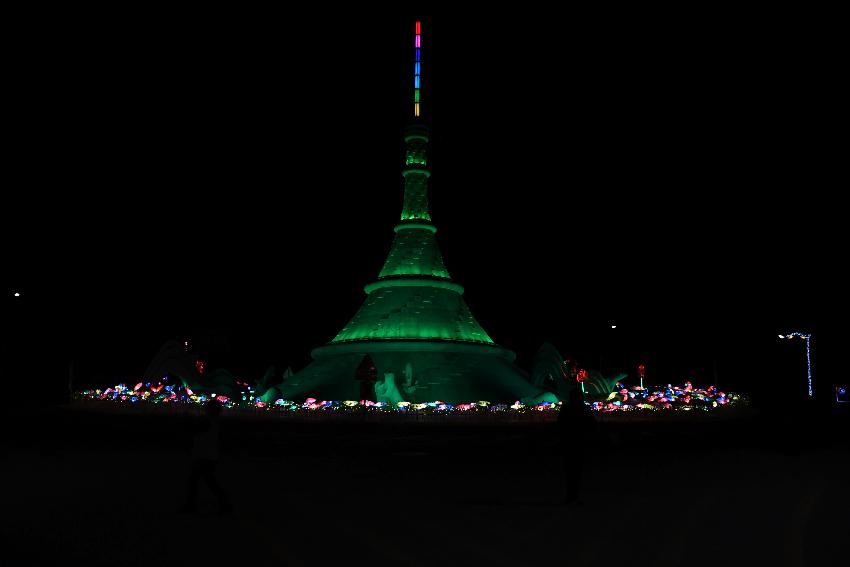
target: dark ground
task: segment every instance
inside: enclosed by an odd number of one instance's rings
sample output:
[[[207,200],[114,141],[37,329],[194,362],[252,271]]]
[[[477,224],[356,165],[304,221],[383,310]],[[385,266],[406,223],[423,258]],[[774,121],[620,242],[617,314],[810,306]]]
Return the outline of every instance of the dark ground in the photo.
[[[563,507],[562,463],[553,424],[466,427],[447,425],[384,425],[349,423],[289,423],[272,419],[227,418],[223,423],[224,452],[219,475],[235,502],[234,516],[217,516],[211,497],[202,487],[199,515],[177,514],[183,495],[189,439],[180,415],[114,415],[65,407],[24,413],[9,409],[4,416],[2,547],[5,565],[72,564],[101,565],[246,564],[535,565],[539,564],[722,565],[828,565],[846,561],[850,467],[845,415],[825,413],[774,417],[757,414],[716,421],[606,422],[606,443],[589,465],[582,507]]]

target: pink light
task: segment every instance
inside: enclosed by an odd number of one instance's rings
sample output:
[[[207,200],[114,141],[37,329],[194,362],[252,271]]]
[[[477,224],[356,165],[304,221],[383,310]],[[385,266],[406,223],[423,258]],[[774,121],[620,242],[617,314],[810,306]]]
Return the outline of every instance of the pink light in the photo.
[[[420,35],[416,35],[415,40],[415,46],[416,48],[420,48],[421,46],[421,37]]]

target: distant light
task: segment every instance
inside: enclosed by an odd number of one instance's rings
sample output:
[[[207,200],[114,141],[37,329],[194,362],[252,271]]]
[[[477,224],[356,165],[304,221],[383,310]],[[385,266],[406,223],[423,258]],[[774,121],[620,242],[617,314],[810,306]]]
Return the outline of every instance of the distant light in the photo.
[[[14,295],[14,297],[20,297],[20,293],[19,292],[15,292]]]
[[[617,325],[611,325],[611,329],[616,329],[617,327]]]
[[[808,392],[809,397],[813,398],[812,372],[811,357],[811,339],[812,335],[809,333],[804,333],[795,331],[783,336],[784,335],[779,335],[780,338],[785,338],[790,339],[798,337],[804,340],[806,344],[807,368]]]

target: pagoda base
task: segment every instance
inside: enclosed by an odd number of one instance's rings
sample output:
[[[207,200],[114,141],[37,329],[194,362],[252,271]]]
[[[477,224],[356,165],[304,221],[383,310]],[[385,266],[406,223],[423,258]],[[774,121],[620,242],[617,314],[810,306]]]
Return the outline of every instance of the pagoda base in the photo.
[[[530,383],[525,372],[513,364],[514,352],[492,345],[448,341],[399,341],[384,340],[333,343],[316,349],[311,353],[314,359],[308,366],[275,388],[283,399],[299,400],[311,397],[321,400],[359,400],[362,385],[354,376],[365,354],[370,355],[378,371],[374,401],[419,403],[437,401],[455,404],[481,401],[498,402],[558,400],[554,395]]]

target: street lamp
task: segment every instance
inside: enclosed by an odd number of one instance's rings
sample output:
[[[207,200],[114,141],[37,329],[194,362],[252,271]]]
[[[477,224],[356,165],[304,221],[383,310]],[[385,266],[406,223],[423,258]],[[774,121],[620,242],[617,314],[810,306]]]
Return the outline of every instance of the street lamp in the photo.
[[[808,390],[809,398],[813,398],[812,376],[812,372],[810,350],[811,334],[796,332],[785,334],[780,334],[777,336],[781,339],[792,339],[798,337],[806,340],[807,366]]]

